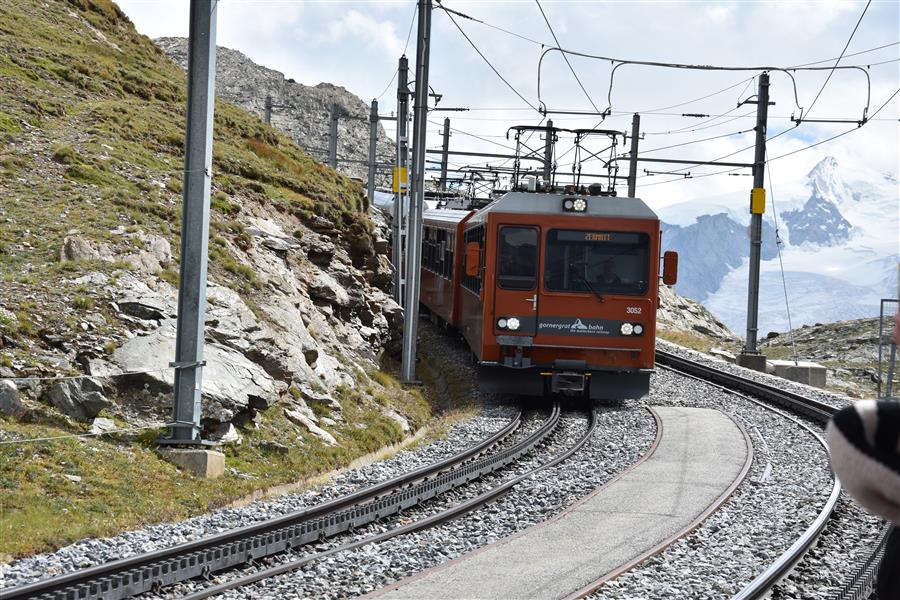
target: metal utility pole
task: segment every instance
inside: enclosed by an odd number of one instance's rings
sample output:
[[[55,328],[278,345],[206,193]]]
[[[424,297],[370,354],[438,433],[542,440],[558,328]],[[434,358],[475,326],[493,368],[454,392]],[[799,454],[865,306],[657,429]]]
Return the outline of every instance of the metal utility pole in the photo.
[[[408,135],[407,131],[409,94],[408,87],[408,61],[405,55],[399,59],[398,74],[397,161],[397,179],[398,185],[395,191],[395,197],[393,219],[393,246],[394,284],[393,288],[394,300],[403,307],[405,300],[403,292],[403,254],[405,230],[403,224],[405,219],[403,174],[407,172],[408,160]]]
[[[447,179],[448,157],[450,130],[450,118],[444,118],[443,133],[442,131],[443,139],[441,164],[440,181],[440,189],[444,192],[447,188]]]
[[[416,381],[415,365],[416,361],[417,321],[418,316],[422,230],[422,211],[424,204],[424,193],[426,166],[426,143],[429,88],[428,84],[429,70],[432,0],[418,0],[418,25],[415,85],[413,147],[415,153],[413,165],[413,196],[410,203],[406,259],[407,280],[402,353],[401,377],[403,382],[411,383]]]
[[[738,364],[760,371],[765,371],[765,356],[759,353],[757,346],[760,262],[761,256],[762,216],[765,210],[765,196],[764,181],[766,150],[767,116],[769,101],[769,75],[765,72],[760,75],[756,102],[757,110],[756,138],[753,171],[754,180],[750,205],[751,218],[750,233],[750,251],[746,340],[744,349],[738,358]]]
[[[175,368],[173,422],[170,438],[162,441],[172,444],[201,444],[200,428],[205,306],[206,295],[209,221],[216,55],[216,12],[218,0],[191,0],[188,59],[188,85],[180,267],[175,360],[169,365]]]
[[[339,107],[337,103],[333,103],[330,115],[329,137],[328,154],[328,165],[335,170],[337,167],[337,139],[339,112]]]
[[[271,95],[267,93],[265,100],[265,104],[264,119],[267,124],[271,124],[272,111],[273,105],[273,100]]]
[[[376,169],[376,153],[378,117],[378,104],[377,99],[373,99],[371,103],[370,112],[370,132],[368,162],[368,170],[367,189],[368,207],[374,206],[375,179]]]
[[[636,113],[633,116],[632,125],[631,142],[628,181],[628,197],[634,198],[636,193],[636,184],[638,156],[639,131],[640,127],[640,115]]]
[[[552,120],[548,120],[547,125],[545,143],[543,177],[545,183],[551,183],[553,164],[552,166],[554,142],[555,144],[553,124]]]

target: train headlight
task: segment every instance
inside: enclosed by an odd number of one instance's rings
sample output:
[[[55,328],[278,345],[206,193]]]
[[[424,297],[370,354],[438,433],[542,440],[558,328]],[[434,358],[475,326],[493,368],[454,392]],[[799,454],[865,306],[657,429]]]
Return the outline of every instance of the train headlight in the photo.
[[[633,329],[633,333],[636,335],[641,335],[643,332],[644,327],[640,324],[634,324]]]
[[[520,322],[518,318],[512,317],[507,320],[507,328],[514,331],[518,329],[520,325]]]
[[[498,328],[503,329],[507,328],[508,322],[506,318],[501,318],[497,320],[497,324]]]
[[[622,323],[620,327],[620,334],[627,336],[634,334],[634,326],[630,323]]]
[[[587,201],[583,198],[565,198],[562,203],[562,207],[565,212],[585,212],[587,207]]]

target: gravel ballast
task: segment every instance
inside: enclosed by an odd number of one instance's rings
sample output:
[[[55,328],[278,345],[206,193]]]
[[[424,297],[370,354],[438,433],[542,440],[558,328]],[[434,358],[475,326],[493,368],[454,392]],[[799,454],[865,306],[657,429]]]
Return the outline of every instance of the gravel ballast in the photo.
[[[599,411],[597,427],[585,446],[560,465],[533,474],[500,499],[465,516],[437,527],[340,553],[310,564],[295,572],[227,593],[226,598],[342,598],[367,593],[392,582],[471,551],[554,516],[600,485],[611,479],[639,458],[650,446],[656,434],[654,421],[648,410],[627,408],[603,408]],[[508,479],[549,461],[584,434],[587,420],[583,415],[564,413],[561,427],[546,447],[497,477],[490,477],[444,497],[420,511],[409,511],[405,517],[411,522],[456,504]],[[373,526],[368,534],[391,526]],[[321,545],[318,552],[331,545]]]

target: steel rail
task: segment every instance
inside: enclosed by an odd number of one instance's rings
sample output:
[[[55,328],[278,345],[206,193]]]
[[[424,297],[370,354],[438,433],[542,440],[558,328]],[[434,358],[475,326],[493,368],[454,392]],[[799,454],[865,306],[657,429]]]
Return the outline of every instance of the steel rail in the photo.
[[[837,411],[836,407],[821,401],[806,397],[800,394],[755,381],[706,365],[684,358],[657,348],[656,353],[657,362],[695,376],[706,381],[712,381],[732,390],[740,390],[780,405],[793,411],[801,413],[822,425],[826,424],[833,414]]]
[[[749,393],[768,402],[774,403],[804,415],[824,426],[838,408],[826,403],[766,384],[752,380],[657,349],[656,354],[657,362],[661,365],[703,381],[711,382],[731,393],[736,389]],[[759,600],[768,596],[774,586],[788,575],[804,557],[823,531],[832,515],[841,494],[841,485],[836,475],[830,495],[814,521],[793,544],[752,581],[734,596],[732,600]],[[889,528],[885,527],[873,553],[861,563],[836,596],[840,600],[857,600],[862,597],[863,591],[870,589],[877,572]],[[827,445],[821,436],[789,415],[784,415],[798,423],[812,433],[828,452]],[[755,399],[741,394],[737,394],[758,404],[763,404]]]
[[[591,410],[587,430],[575,444],[552,459],[485,492],[438,513],[400,527],[301,558],[201,590],[187,596],[182,600],[200,600],[296,570],[312,562],[338,553],[355,549],[369,544],[382,542],[397,536],[412,533],[433,527],[461,517],[504,495],[517,485],[533,474],[561,463],[581,448],[593,434],[597,425],[596,411]]]
[[[462,452],[407,473],[327,502],[259,523],[227,531],[201,539],[152,552],[110,562],[2,591],[2,600],[22,600],[27,598],[56,599],[91,599],[118,600],[148,591],[160,585],[169,585],[283,551],[287,549],[339,533],[386,515],[391,505],[386,499],[397,501],[397,489],[407,493],[417,486],[430,485],[441,473],[460,468],[506,438],[521,425],[521,409],[501,430]]]

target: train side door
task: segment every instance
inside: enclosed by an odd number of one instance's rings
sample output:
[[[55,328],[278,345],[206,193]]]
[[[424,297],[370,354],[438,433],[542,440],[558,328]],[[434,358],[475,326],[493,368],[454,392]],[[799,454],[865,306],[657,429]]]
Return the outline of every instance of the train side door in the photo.
[[[498,234],[497,269],[496,287],[494,297],[494,321],[493,328],[496,335],[517,335],[534,336],[536,331],[538,304],[538,286],[540,233],[538,227],[513,225],[501,225]]]

